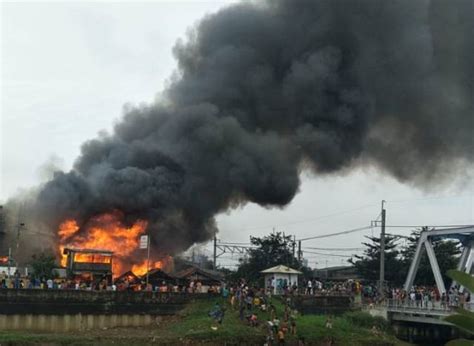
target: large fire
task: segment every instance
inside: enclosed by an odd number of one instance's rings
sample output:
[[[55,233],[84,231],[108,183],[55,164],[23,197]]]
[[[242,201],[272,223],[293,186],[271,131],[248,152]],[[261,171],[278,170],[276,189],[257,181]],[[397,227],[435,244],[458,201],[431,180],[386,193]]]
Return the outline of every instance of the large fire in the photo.
[[[119,275],[124,272],[131,269],[137,275],[144,275],[147,271],[146,250],[142,250],[138,249],[140,235],[144,235],[148,224],[145,220],[138,220],[129,227],[125,226],[122,221],[124,216],[119,211],[115,211],[94,217],[88,222],[84,229],[80,228],[75,220],[67,220],[60,224],[58,232],[59,238],[59,249],[62,257],[61,264],[66,266],[67,256],[62,253],[65,247],[85,249],[92,249],[113,251],[114,255],[112,263],[112,268],[114,276]],[[102,263],[110,263],[110,257],[105,257],[98,254],[75,254],[74,260],[77,262]],[[150,261],[148,268],[163,268],[163,261]]]
[[[131,271],[136,275],[139,276],[146,274],[147,270],[147,260],[145,259],[140,263],[132,265]],[[150,261],[149,265],[149,268],[158,269],[162,269],[163,265],[162,261]]]

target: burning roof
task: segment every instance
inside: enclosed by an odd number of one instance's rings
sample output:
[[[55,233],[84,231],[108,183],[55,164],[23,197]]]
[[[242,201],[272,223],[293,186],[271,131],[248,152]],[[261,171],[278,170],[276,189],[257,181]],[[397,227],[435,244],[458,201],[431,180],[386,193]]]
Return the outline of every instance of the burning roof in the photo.
[[[131,283],[135,283],[139,282],[139,277],[136,275],[131,271],[127,271],[119,276],[115,279],[115,283],[118,284],[126,282]]]
[[[101,255],[112,256],[114,251],[110,251],[101,249],[88,249],[70,248],[64,248],[62,253],[66,255],[70,253],[81,254],[88,254],[95,255],[93,254]]]

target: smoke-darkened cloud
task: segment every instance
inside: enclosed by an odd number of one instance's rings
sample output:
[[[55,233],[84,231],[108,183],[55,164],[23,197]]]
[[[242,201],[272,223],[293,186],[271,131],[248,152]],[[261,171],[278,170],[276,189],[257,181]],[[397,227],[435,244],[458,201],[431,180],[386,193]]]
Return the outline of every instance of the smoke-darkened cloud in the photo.
[[[113,132],[85,143],[72,171],[58,174],[39,191],[35,209],[39,218],[53,230],[66,218],[76,218],[80,224],[99,213],[120,208],[131,221],[140,217],[149,220],[155,246],[171,251],[179,251],[196,242],[207,240],[215,230],[214,215],[231,207],[251,201],[264,206],[283,206],[291,202],[299,187],[299,174],[303,167],[319,174],[329,174],[361,165],[374,165],[403,181],[425,186],[441,183],[448,174],[461,175],[473,159],[473,105],[474,57],[473,2],[469,0],[441,1],[406,0],[392,1],[362,0],[292,1],[287,0],[237,4],[204,18],[184,41],[178,41],[173,51],[179,67],[163,95],[163,101],[128,110]]]

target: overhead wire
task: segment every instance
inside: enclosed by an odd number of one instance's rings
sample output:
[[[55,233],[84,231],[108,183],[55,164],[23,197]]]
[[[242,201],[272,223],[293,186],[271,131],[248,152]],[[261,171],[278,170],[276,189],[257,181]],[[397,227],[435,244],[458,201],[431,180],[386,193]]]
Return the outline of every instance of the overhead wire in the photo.
[[[255,227],[245,228],[244,231],[251,230],[265,229],[269,228],[289,226],[291,225],[304,223],[308,223],[331,217],[353,212],[368,208],[368,207],[372,207],[377,205],[376,203],[372,203],[355,208],[339,211],[324,215],[321,215],[314,218],[299,220],[289,222],[276,225],[275,224],[266,226],[259,226]]]
[[[298,241],[304,241],[331,237],[358,232],[370,229],[373,234],[374,227],[378,227],[376,224],[381,216],[380,212],[375,220],[371,225],[332,233],[298,239]],[[364,205],[356,208],[341,211],[319,216],[314,218],[294,221],[281,224],[277,227],[287,226],[296,224],[312,222],[326,218],[360,210],[377,205],[376,203]],[[360,251],[365,248],[330,248],[308,247],[303,247],[304,253],[310,253],[317,254],[322,256],[351,257],[346,255],[324,253],[307,251],[306,249],[324,251]],[[444,227],[448,228],[455,227],[472,227],[473,225],[458,224],[456,225],[386,225],[385,228],[412,228],[431,227],[435,228]],[[444,196],[414,199],[400,200],[388,200],[387,203],[404,203],[425,200],[427,200],[472,197],[471,195],[463,195],[459,196]],[[236,246],[244,248],[252,248],[251,243],[245,242],[219,242],[220,245]],[[269,228],[273,228],[277,225],[271,225],[267,226],[255,227],[244,229],[247,230],[253,230]],[[394,234],[386,234],[403,238],[406,236]]]
[[[424,227],[435,228],[439,228],[443,227],[448,228],[458,228],[469,227],[473,227],[474,225],[465,224],[463,225],[458,224],[456,225],[385,225],[386,228],[420,228]]]
[[[228,245],[252,245],[251,243],[247,242],[227,242],[218,240],[217,244]]]
[[[353,248],[328,248],[310,247],[302,247],[303,251],[305,249],[315,250],[328,251],[354,251],[363,250],[365,249],[361,247]]]
[[[305,251],[304,253],[314,254],[318,255],[334,257],[342,257],[346,258],[353,257],[353,255],[343,255],[337,254],[323,253],[317,252]]]
[[[373,226],[363,226],[365,227],[361,227],[347,230],[338,232],[325,234],[316,236],[298,239],[298,241],[305,241],[309,240],[318,239],[336,236],[357,232],[369,229]]]

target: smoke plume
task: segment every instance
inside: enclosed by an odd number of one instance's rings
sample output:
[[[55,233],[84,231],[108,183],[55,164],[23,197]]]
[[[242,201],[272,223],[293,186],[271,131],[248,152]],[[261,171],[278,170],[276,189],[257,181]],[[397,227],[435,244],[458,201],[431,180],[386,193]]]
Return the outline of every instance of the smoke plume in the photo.
[[[363,165],[373,165],[402,181],[423,186],[438,184],[452,174],[462,175],[473,162],[473,105],[474,57],[473,2],[469,0],[442,1],[408,0],[389,1],[363,0],[273,1],[237,4],[205,17],[193,29],[185,40],[177,42],[173,51],[178,66],[159,102],[147,106],[128,108],[113,133],[85,142],[71,172],[59,172],[39,190],[34,208],[36,215],[53,231],[67,218],[74,218],[82,225],[95,215],[117,209],[124,213],[130,222],[142,218],[148,220],[155,248],[171,252],[185,249],[194,243],[208,240],[215,231],[214,215],[250,201],[267,207],[288,205],[298,191],[301,171],[308,168],[317,174],[329,174]]]

